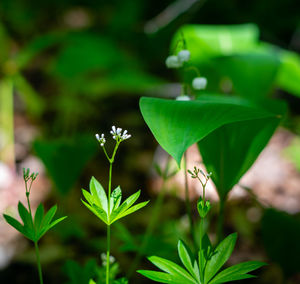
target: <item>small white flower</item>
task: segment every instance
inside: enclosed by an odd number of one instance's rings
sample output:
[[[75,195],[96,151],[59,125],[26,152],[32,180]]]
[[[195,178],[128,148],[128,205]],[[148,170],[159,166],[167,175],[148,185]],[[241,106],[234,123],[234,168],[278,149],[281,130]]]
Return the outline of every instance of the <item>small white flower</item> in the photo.
[[[132,136],[129,134],[127,134],[127,130],[124,130],[123,135],[122,132],[122,128],[117,128],[114,126],[112,126],[112,130],[110,132],[115,140],[120,140],[122,141],[130,138]]]
[[[96,136],[96,138],[100,144],[101,147],[103,147],[106,141],[106,140],[103,133],[101,134],[101,138],[99,134],[94,135]]]
[[[180,62],[185,62],[189,61],[190,57],[190,51],[185,49],[186,50],[182,50],[177,54],[179,55],[177,55]]]
[[[178,68],[182,67],[182,63],[179,59],[178,56],[172,55],[170,56],[168,56],[165,62],[165,63],[168,69],[169,68]]]
[[[192,99],[187,95],[181,95],[177,97],[176,100],[179,101],[189,101]]]
[[[207,79],[204,77],[197,77],[193,79],[192,84],[193,88],[196,90],[198,90],[205,89],[207,84]]]

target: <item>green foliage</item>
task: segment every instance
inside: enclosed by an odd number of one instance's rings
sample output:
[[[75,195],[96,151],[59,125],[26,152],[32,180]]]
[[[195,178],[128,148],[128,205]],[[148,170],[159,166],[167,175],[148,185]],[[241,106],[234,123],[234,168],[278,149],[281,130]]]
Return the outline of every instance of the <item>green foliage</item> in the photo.
[[[152,98],[142,98],[140,101],[140,107],[143,117],[159,144],[176,160],[179,166],[183,154],[189,146],[199,141],[213,131],[225,125],[237,122],[250,121],[254,121],[258,124],[270,124],[280,121],[275,115],[243,100],[232,98],[224,98],[215,96],[205,97],[201,96],[195,101],[176,101]]]
[[[271,89],[274,84],[280,63],[279,59],[272,53],[247,53],[224,56],[215,58],[212,62],[218,67],[218,71],[223,75],[231,79],[235,93],[245,98],[257,101],[262,100],[270,93]]]
[[[34,149],[45,165],[49,174],[53,180],[58,190],[62,194],[67,194],[71,190],[86,164],[95,154],[97,150],[97,144],[89,137],[83,135],[74,137],[73,139],[67,139],[63,138],[50,141],[35,141],[34,145]]]
[[[230,235],[226,238],[214,249],[212,247],[208,239],[202,250],[198,252],[198,260],[193,257],[190,249],[184,242],[180,241],[178,243],[178,253],[181,261],[185,268],[186,269],[173,262],[156,256],[148,257],[149,261],[162,270],[163,272],[147,270],[139,270],[138,272],[148,278],[157,282],[164,283],[196,283],[213,284],[222,283],[254,277],[248,273],[266,264],[258,261],[253,261],[245,262],[232,266],[221,271],[220,270],[229,258],[232,252],[236,242],[237,234],[235,233]],[[200,278],[201,270],[204,274],[203,283]],[[201,253],[204,257],[204,262],[201,262],[200,257]],[[206,234],[203,239],[208,238]]]
[[[274,262],[279,264],[287,278],[295,274],[300,272],[300,266],[299,268],[300,258],[300,248],[299,244],[300,234],[300,219],[298,215],[293,215],[273,209],[267,209],[264,214],[262,221],[262,237],[265,249],[270,259]]]
[[[83,204],[91,211],[101,220],[108,225],[110,225],[119,219],[131,214],[147,205],[148,201],[143,202],[133,205],[140,195],[140,190],[129,197],[121,204],[122,192],[120,187],[118,187],[112,192],[110,200],[110,212],[108,212],[108,199],[105,191],[100,183],[93,177],[92,177],[90,181],[90,193],[82,188],[82,192],[87,202],[82,200]]]
[[[220,197],[225,198],[228,193],[253,164],[272,136],[280,121],[283,110],[277,112],[280,116],[271,115],[268,117],[235,122],[223,126],[211,132],[198,143],[199,148],[205,165],[207,170],[214,173],[214,182],[217,188]],[[268,105],[272,105],[271,101]]]
[[[98,266],[95,259],[91,259],[82,266],[78,263],[72,260],[67,260],[63,268],[64,272],[68,278],[67,284],[105,284],[105,266]],[[128,280],[124,277],[120,278],[116,278],[120,271],[119,265],[116,261],[111,265],[110,274],[111,284],[127,284]]]
[[[44,216],[44,208],[42,204],[39,204],[34,217],[33,221],[30,213],[20,201],[18,207],[19,214],[23,222],[23,225],[17,220],[9,215],[3,214],[4,217],[7,222],[26,237],[34,242],[38,242],[43,235],[49,230],[57,224],[66,218],[66,216],[53,220],[55,214],[57,209],[57,205],[54,205]]]
[[[191,52],[191,60],[189,64],[197,67],[204,73],[211,85],[210,90],[219,91],[223,88],[216,88],[216,86],[221,86],[224,78],[229,78],[233,85],[233,93],[255,100],[259,100],[264,97],[270,92],[272,87],[278,87],[299,97],[300,93],[299,83],[300,77],[300,55],[263,42],[259,41],[259,31],[258,26],[251,24],[245,24],[243,25],[230,25],[226,26],[210,25],[186,25],[181,27],[175,34],[172,42],[171,49],[174,49],[176,44],[183,34],[188,48]],[[191,77],[187,74],[182,74],[186,82],[190,83]]]

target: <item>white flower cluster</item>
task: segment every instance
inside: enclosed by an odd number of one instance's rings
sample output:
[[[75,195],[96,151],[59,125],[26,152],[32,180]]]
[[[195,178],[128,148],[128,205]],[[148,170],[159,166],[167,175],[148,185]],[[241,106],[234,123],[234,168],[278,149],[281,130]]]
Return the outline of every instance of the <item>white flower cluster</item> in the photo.
[[[122,142],[120,141],[122,141],[130,138],[131,136],[132,135],[128,134],[127,130],[124,130],[123,134],[122,132],[122,128],[117,128],[114,126],[112,126],[112,130],[110,132],[112,135],[114,140]],[[98,134],[95,135],[97,139],[101,146],[102,147],[104,147],[104,145],[106,142],[106,140],[104,135],[102,132],[101,136]]]
[[[179,68],[183,66],[183,63],[189,61],[190,57],[190,51],[185,49],[186,50],[182,50],[176,55],[172,55],[168,56],[165,62],[168,69],[169,68]]]
[[[124,130],[123,135],[122,132],[122,128],[117,128],[114,126],[112,126],[112,130],[109,132],[113,135],[113,139],[117,140],[121,140],[122,141],[130,138],[132,136],[129,134],[127,134],[127,130]]]
[[[107,257],[106,253],[101,253],[101,258],[103,267],[104,266],[106,266],[107,262]],[[113,264],[115,261],[115,257],[111,255],[110,254],[109,259],[110,264]]]
[[[98,140],[99,144],[100,142],[101,147],[103,147],[106,141],[106,140],[103,133],[102,133],[100,138],[99,134],[97,134],[95,135],[97,140]]]

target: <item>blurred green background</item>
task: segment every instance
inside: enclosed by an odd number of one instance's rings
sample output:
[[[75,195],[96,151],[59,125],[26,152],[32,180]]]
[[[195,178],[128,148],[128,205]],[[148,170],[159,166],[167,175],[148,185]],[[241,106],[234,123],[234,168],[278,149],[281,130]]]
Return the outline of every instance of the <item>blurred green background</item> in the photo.
[[[108,133],[112,124],[129,130],[133,137],[121,146],[114,171],[113,184],[119,185],[130,194],[141,188],[143,200],[150,199],[153,204],[156,194],[151,191],[149,173],[153,165],[153,156],[157,144],[143,120],[139,110],[139,98],[143,96],[176,97],[178,90],[178,74],[167,69],[164,64],[174,35],[179,28],[186,24],[225,25],[252,23],[257,25],[261,41],[295,53],[294,70],[279,82],[287,88],[272,88],[273,97],[282,98],[288,103],[289,113],[283,126],[296,135],[300,135],[300,85],[300,61],[298,57],[300,50],[300,17],[298,1],[286,0],[239,1],[195,0],[160,1],[139,0],[123,1],[118,0],[104,1],[47,0],[43,1],[0,0],[0,39],[1,127],[12,137],[8,144],[16,144],[15,148],[2,149],[1,162],[18,171],[32,157],[38,157],[44,166],[51,185],[44,183],[49,190],[45,204],[50,206],[56,202],[62,214],[70,217],[41,241],[41,254],[46,283],[84,283],[96,273],[95,267],[101,265],[100,253],[105,251],[105,227],[81,205],[81,187],[86,188],[92,174],[106,185],[108,165],[94,138],[95,133]],[[247,283],[299,283],[300,263],[300,225],[299,210],[292,214],[260,204],[254,196],[250,195],[243,199],[228,202],[226,217],[226,232],[236,231],[240,234],[236,259],[261,259],[271,264],[260,272],[260,277]],[[184,202],[174,193],[166,197],[160,226],[156,230],[146,251],[147,255],[156,254],[177,260],[176,245],[178,237],[188,238],[183,220],[185,213]],[[125,276],[137,251],[153,208],[149,206],[113,227],[113,254],[119,262],[121,276]],[[0,283],[38,283],[33,248],[25,244],[10,262],[0,270]],[[295,140],[291,148],[286,151],[286,156],[299,168],[299,141]],[[253,223],[245,214],[252,208],[258,211],[260,218]],[[135,274],[129,283],[149,283],[143,277]],[[12,92],[14,100],[14,114],[10,110],[9,96]],[[211,76],[211,91],[216,91],[218,84],[212,84],[216,78]],[[144,259],[138,268],[152,267]],[[211,71],[210,65],[202,70],[204,76]],[[216,208],[211,220],[214,227],[217,212]],[[225,79],[232,75],[222,71]],[[233,85],[239,91],[239,87],[232,78]],[[219,65],[227,70],[226,63]],[[11,125],[14,117],[14,133]]]

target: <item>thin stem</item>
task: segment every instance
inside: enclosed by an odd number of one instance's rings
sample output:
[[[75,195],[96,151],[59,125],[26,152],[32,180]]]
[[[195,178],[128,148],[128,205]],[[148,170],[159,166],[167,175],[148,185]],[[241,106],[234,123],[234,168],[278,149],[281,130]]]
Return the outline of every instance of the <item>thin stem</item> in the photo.
[[[110,225],[107,225],[107,250],[106,269],[106,284],[109,284],[110,272]],[[109,175],[108,194],[108,217],[110,220],[110,203],[111,189],[112,171],[113,160],[110,160]],[[116,145],[115,150],[117,147]],[[114,152],[115,154],[115,151]]]
[[[199,249],[200,253],[199,260],[200,278],[201,283],[204,283],[204,271],[203,267],[204,261],[202,260],[204,260],[202,248],[202,241],[204,233],[204,218],[200,218],[200,232]]]
[[[219,244],[222,241],[224,233],[224,218],[225,208],[226,196],[225,198],[221,198],[220,196],[219,207],[219,216],[217,226],[217,240]]]
[[[184,156],[184,166],[185,184],[185,198],[186,208],[189,220],[190,225],[190,229],[194,246],[196,247],[195,233],[194,228],[192,217],[190,201],[189,196],[188,182],[187,169],[187,155],[185,151]]]
[[[106,263],[107,261],[106,266],[106,284],[109,284],[110,280],[110,225],[108,225],[107,228],[107,256]]]
[[[39,253],[38,244],[37,242],[34,242],[35,246],[36,257],[38,269],[39,278],[40,282],[40,284],[43,284],[42,267],[41,269],[40,257]]]

